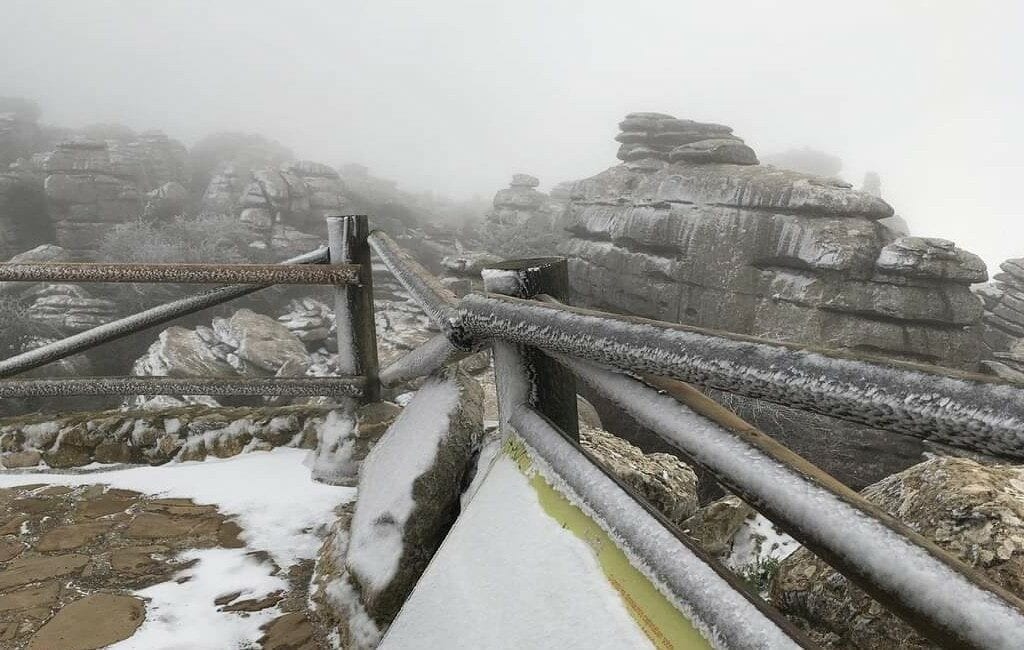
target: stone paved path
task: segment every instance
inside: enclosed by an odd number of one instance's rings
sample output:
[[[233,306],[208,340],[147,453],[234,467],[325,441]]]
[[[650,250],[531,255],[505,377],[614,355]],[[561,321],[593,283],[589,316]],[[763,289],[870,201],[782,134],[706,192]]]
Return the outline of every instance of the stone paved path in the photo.
[[[0,489],[0,647],[15,650],[92,650],[130,637],[145,619],[146,603],[131,592],[172,579],[186,564],[176,558],[182,550],[214,548],[242,548],[241,528],[211,505],[199,505],[188,499],[160,498],[98,484],[73,487],[36,484]],[[277,650],[315,649],[321,646],[306,616],[306,592],[313,563],[307,561],[288,568],[284,573],[292,589],[257,599],[239,599],[239,592],[223,594],[208,606],[242,615],[276,606],[285,613],[266,625],[258,647]],[[256,551],[251,554],[262,562],[273,563],[265,554]]]

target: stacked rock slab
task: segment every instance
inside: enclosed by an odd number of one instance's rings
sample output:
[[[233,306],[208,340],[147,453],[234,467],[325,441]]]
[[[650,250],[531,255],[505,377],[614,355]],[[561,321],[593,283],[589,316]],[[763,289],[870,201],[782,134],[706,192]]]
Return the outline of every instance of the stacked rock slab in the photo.
[[[557,206],[553,206],[550,197],[536,189],[539,185],[539,181],[536,177],[525,174],[515,174],[509,187],[498,191],[493,200],[493,209],[487,216],[487,220],[494,223],[511,226],[532,225],[549,226],[553,216],[561,211]]]
[[[892,208],[880,198],[853,190],[848,183],[754,164],[757,156],[723,155],[720,159],[672,153],[690,144],[733,137],[728,127],[695,123],[660,114],[631,114],[622,124],[625,144],[646,148],[619,152],[629,161],[575,184],[566,216],[571,237],[561,249],[569,259],[572,297],[579,304],[727,331],[832,348],[844,348],[972,369],[979,362],[981,306],[968,287],[987,278],[982,260],[944,240],[913,237],[898,238],[876,222],[893,214]],[[689,150],[712,151],[715,147],[702,145]]]
[[[301,235],[321,233],[325,230],[324,216],[342,213],[346,205],[345,186],[336,170],[326,165],[309,161],[296,161],[277,167],[262,167],[248,174],[241,172],[234,165],[225,165],[214,176],[203,197],[202,205],[205,212],[235,215],[250,228],[256,240],[273,249],[294,247],[306,251],[310,243]]]
[[[668,114],[643,112],[628,114],[619,125],[622,130],[615,140],[621,143],[617,157],[636,169],[659,166],[658,162],[687,163],[725,163],[751,165],[759,163],[754,151],[739,138],[733,135],[730,127],[718,124],[697,122],[692,120],[678,119]]]
[[[41,179],[29,169],[30,165],[22,158],[5,171],[0,171],[0,259],[5,259],[19,252],[52,239],[53,230],[46,213],[46,206]]]
[[[46,175],[44,186],[50,217],[54,225],[57,244],[80,255],[88,255],[96,252],[104,236],[114,224],[121,223],[137,218],[142,213],[143,199],[137,181],[141,173],[137,160],[112,152],[106,143],[86,140],[62,142],[43,158],[42,167]]]
[[[1001,377],[1015,381],[1024,382],[1024,258],[1010,258],[1000,265],[1001,273],[995,274],[992,283],[976,288],[976,292],[984,304],[984,339],[985,345],[983,366]]]

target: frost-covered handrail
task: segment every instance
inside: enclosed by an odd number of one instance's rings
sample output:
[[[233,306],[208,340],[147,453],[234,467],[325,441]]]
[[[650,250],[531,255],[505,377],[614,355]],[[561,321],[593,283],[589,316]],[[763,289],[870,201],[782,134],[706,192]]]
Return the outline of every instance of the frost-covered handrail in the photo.
[[[360,277],[360,266],[348,264],[314,265],[290,264],[189,264],[167,263],[142,264],[102,263],[36,263],[0,264],[0,282],[126,283],[238,284],[357,284]]]
[[[91,377],[44,379],[0,379],[0,398],[21,397],[48,397],[130,395],[198,395],[221,396],[283,396],[302,397],[331,396],[362,397],[366,379],[362,377],[324,377],[206,378],[132,377]]]
[[[450,341],[448,335],[442,333],[434,336],[393,362],[380,372],[380,383],[388,388],[410,380],[425,376],[446,365],[463,359],[472,354],[474,350],[455,347]]]
[[[218,288],[159,305],[108,323],[87,330],[0,361],[0,377],[12,376],[70,356],[107,342],[115,340],[207,308],[212,307],[266,288],[271,285],[233,285]],[[286,260],[280,264],[321,264],[330,261],[327,247],[322,248]]]
[[[469,294],[460,303],[462,332],[477,339],[496,338],[590,360],[629,371],[659,375],[957,446],[1018,459],[1024,458],[1024,386],[998,382],[980,375],[877,359],[870,361],[850,355],[662,322],[496,295]]]
[[[922,632],[949,647],[1024,648],[1024,602],[992,582],[780,444],[733,415],[713,419],[697,413],[674,396],[662,394],[631,377],[556,353],[554,357],[604,396],[712,474],[727,487]],[[682,397],[707,412],[714,401],[693,391]],[[669,388],[678,381],[664,380],[656,387]]]
[[[370,245],[392,274],[403,286],[426,313],[445,333],[449,334],[449,339],[458,347],[457,331],[459,327],[458,298],[435,277],[385,233],[374,229],[367,238]]]
[[[493,345],[496,368],[499,368],[502,414],[533,451],[537,468],[621,544],[635,566],[644,567],[653,582],[695,625],[715,647],[763,649],[814,647],[779,615],[754,598],[696,548],[671,531],[663,519],[641,503],[546,419],[528,406],[529,383],[521,356],[513,346],[498,342]]]

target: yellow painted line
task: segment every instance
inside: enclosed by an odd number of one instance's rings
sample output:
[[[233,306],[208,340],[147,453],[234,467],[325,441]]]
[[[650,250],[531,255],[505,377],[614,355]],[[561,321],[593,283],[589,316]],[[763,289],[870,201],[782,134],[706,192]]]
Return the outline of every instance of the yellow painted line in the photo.
[[[648,578],[631,564],[625,554],[599,525],[552,486],[534,469],[527,450],[518,438],[511,437],[505,442],[504,451],[527,477],[544,511],[566,529],[588,544],[595,554],[608,581],[619,593],[628,612],[655,647],[661,650],[702,650],[712,648],[686,616],[675,607],[651,582]]]

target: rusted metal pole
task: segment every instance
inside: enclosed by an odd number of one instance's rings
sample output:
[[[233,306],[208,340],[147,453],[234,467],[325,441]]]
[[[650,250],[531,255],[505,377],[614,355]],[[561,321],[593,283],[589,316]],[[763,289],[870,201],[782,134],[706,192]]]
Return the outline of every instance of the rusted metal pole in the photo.
[[[177,264],[171,263],[149,264],[65,263],[0,264],[0,281],[29,282],[108,283],[171,283],[194,284],[330,284],[339,285],[357,283],[360,278],[360,269],[355,265],[322,265],[237,264],[229,265],[207,264]]]
[[[577,398],[574,377],[569,371],[536,348],[524,347],[522,351],[532,386],[532,406],[573,438],[579,439]],[[568,276],[567,263],[564,258],[538,258],[508,261],[487,267],[483,271],[484,286],[486,291],[528,299],[543,293],[561,301],[568,300]]]
[[[117,377],[87,377],[89,378],[9,379],[0,380],[0,398],[15,397],[46,397],[124,395],[199,395],[222,396],[337,396],[362,397],[364,381],[362,377],[322,377],[241,379],[225,378]]]
[[[370,251],[367,239],[369,232],[368,217],[364,215],[327,216],[327,226],[331,264],[347,265],[356,264],[360,270],[358,284],[335,287],[335,312],[340,372],[346,374],[364,376],[366,380],[362,402],[372,402],[380,400],[380,389],[374,313]]]
[[[258,291],[272,285],[233,285],[218,288],[170,302],[162,304],[39,347],[0,361],[0,377],[12,376],[76,354],[110,341],[119,339],[196,312]],[[286,260],[280,264],[321,264],[328,260],[328,250],[324,248]]]

